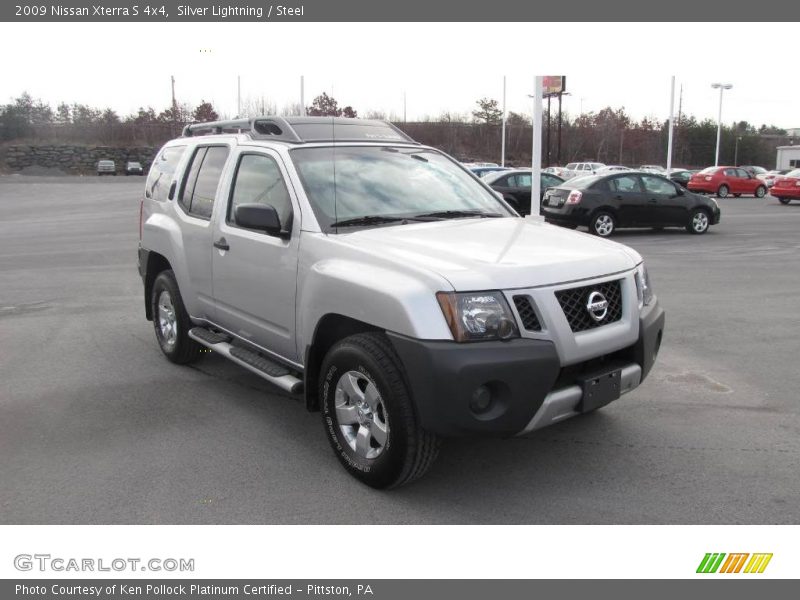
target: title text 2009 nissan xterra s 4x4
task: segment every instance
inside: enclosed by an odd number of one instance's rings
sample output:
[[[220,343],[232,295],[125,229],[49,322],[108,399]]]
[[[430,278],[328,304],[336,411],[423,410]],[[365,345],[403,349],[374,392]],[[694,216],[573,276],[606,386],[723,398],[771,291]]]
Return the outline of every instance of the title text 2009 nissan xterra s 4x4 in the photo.
[[[264,117],[255,119],[192,125],[161,149],[149,173],[141,206],[139,268],[144,284],[145,311],[164,355],[180,365],[197,359],[202,349],[212,349],[290,393],[303,394],[308,410],[321,411],[325,433],[344,468],[364,483],[377,488],[397,486],[421,476],[436,458],[439,437],[463,435],[514,436],[599,408],[638,386],[652,369],[662,338],[665,321],[639,253],[623,245],[521,218],[488,187],[447,155],[417,143],[388,123],[354,119]]]

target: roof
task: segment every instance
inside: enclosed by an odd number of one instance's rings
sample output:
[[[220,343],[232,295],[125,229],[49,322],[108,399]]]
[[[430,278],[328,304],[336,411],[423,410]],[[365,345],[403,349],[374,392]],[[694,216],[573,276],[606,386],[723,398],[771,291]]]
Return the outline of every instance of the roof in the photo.
[[[252,118],[189,124],[183,129],[183,137],[190,137],[198,135],[216,135],[230,133],[239,133],[249,135],[251,139],[280,141],[296,144],[311,142],[367,141],[372,142],[388,142],[414,144],[419,144],[392,124],[386,121],[332,117],[290,117],[262,116]]]

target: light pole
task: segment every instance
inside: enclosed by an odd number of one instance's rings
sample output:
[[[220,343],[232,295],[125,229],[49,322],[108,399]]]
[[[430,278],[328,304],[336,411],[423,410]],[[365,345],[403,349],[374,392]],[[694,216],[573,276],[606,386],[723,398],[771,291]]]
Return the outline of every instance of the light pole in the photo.
[[[719,156],[721,132],[721,123],[722,109],[723,91],[730,89],[733,87],[731,83],[711,83],[711,88],[720,90],[719,99],[718,126],[715,159],[715,167],[718,166],[719,160]]]

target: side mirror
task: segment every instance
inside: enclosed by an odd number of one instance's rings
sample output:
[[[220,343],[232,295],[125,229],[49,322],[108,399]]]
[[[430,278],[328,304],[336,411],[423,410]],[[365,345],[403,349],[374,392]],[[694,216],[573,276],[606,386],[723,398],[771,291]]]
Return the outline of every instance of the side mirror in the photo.
[[[283,232],[281,226],[280,219],[276,209],[272,205],[253,203],[237,205],[234,212],[234,220],[237,225],[244,228],[263,231],[270,235],[282,237],[289,232]]]

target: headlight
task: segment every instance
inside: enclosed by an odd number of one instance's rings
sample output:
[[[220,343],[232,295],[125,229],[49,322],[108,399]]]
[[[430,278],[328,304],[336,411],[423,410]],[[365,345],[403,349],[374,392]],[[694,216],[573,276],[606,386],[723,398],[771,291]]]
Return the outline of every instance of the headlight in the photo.
[[[649,305],[653,301],[654,296],[652,287],[647,270],[642,262],[637,268],[635,275],[635,280],[639,304],[639,308]]]
[[[503,340],[519,337],[519,333],[512,313],[502,293],[496,291],[463,293],[441,292],[437,293],[437,298],[453,337],[458,342],[489,340]]]

